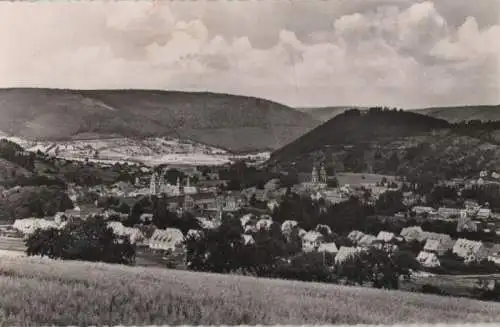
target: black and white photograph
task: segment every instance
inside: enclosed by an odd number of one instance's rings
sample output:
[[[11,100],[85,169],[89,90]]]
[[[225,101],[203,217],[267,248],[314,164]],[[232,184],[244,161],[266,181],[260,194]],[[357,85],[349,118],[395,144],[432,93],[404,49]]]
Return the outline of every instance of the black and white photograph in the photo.
[[[0,1],[0,326],[286,325],[359,325],[500,323],[500,0],[213,0],[61,1]]]

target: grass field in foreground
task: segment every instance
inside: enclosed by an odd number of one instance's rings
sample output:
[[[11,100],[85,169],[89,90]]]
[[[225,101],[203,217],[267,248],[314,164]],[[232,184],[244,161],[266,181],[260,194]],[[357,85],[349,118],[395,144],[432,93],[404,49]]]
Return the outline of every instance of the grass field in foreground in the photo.
[[[483,302],[460,298],[442,297],[395,291],[384,291],[366,288],[344,287],[334,285],[251,278],[238,276],[209,274],[151,268],[126,267],[115,265],[52,261],[35,258],[14,258],[4,257],[0,263],[0,322],[9,325],[31,325],[54,324],[59,325],[150,324],[287,324],[380,323],[384,324],[425,322],[429,323],[446,322],[491,322],[500,321],[500,304]],[[112,297],[114,304],[110,313]]]

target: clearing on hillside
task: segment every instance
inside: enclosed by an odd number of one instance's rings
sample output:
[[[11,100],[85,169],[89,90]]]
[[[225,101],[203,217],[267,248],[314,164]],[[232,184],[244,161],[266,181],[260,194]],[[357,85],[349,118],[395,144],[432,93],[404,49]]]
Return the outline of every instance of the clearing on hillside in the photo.
[[[313,283],[308,283],[181,271],[78,262],[66,262],[35,258],[14,258],[4,257],[0,263],[0,323],[10,325],[40,325],[49,324],[66,325],[203,324],[270,324],[375,324],[459,322],[492,322],[500,320],[500,304],[477,301],[463,298],[455,298],[391,291]]]

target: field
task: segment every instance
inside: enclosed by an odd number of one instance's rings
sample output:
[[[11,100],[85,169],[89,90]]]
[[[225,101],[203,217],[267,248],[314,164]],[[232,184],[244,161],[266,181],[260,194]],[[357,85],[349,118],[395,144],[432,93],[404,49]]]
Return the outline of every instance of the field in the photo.
[[[500,304],[483,302],[460,298],[441,297],[394,291],[390,292],[366,288],[351,288],[332,285],[274,280],[225,275],[207,274],[152,268],[128,267],[89,263],[52,261],[38,258],[15,258],[3,257],[0,263],[0,322],[9,325],[35,325],[54,324],[58,325],[147,324],[315,324],[366,324],[463,322],[492,322],[500,320]]]

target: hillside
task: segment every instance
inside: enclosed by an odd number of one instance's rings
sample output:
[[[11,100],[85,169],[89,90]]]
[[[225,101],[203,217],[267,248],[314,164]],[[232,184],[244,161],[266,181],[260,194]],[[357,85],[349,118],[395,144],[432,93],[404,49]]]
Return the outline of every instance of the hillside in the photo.
[[[341,114],[350,109],[366,109],[364,108],[352,106],[350,107],[342,106],[336,107],[323,107],[313,108],[296,108],[300,111],[308,114],[312,116],[312,117],[320,122],[325,122],[331,119],[340,114]]]
[[[236,152],[276,149],[292,141],[317,124],[311,117],[286,106],[262,99],[248,97],[209,93],[142,90],[75,90],[18,88],[18,89],[0,89],[0,131],[9,136],[48,141],[86,138],[89,133],[95,138],[110,137],[120,137],[137,138],[170,136],[189,139]]]
[[[483,169],[500,169],[500,160],[499,133],[495,126],[456,126],[444,120],[405,111],[391,111],[371,110],[363,113],[357,110],[352,110],[339,115],[301,137],[295,141],[272,154],[269,165],[283,169],[294,169],[300,172],[309,172],[314,162],[324,162],[328,168],[339,171],[370,172],[385,174],[399,174],[407,177],[430,173],[433,177],[446,178],[474,175]]]
[[[463,298],[454,298],[393,291],[384,291],[368,288],[346,287],[331,285],[190,272],[150,268],[127,267],[116,265],[53,261],[34,258],[20,258],[4,257],[0,262],[0,323],[7,325],[53,325],[145,325],[182,324],[186,325],[291,324],[374,324],[460,322],[491,322],[500,320],[500,304],[476,301]]]
[[[437,118],[446,120],[453,123],[464,121],[478,120],[483,121],[500,121],[500,105],[492,106],[488,106],[474,106],[452,107],[442,107],[428,108],[413,110],[412,111],[416,113],[428,115]]]

